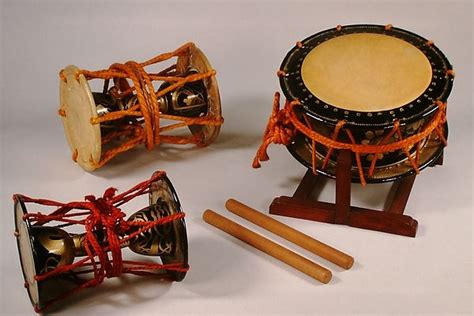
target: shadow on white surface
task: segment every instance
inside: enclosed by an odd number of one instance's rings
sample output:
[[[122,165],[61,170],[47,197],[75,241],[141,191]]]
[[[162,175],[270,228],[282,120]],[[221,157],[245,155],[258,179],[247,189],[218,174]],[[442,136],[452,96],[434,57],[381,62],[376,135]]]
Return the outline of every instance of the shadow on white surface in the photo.
[[[263,132],[262,130],[262,134],[255,133],[253,134],[246,134],[223,131],[212,146],[212,149],[224,150],[227,149],[252,148],[257,148],[262,139]]]
[[[246,124],[236,124],[231,121],[238,117],[251,116],[255,114],[252,108],[239,106],[243,100],[230,101],[223,114],[230,123],[222,125],[220,134],[214,142],[205,147],[197,147],[193,145],[181,145],[165,144],[157,145],[152,151],[146,150],[145,145],[140,145],[126,152],[119,154],[98,170],[94,171],[94,175],[103,178],[111,178],[125,176],[130,174],[130,170],[140,173],[144,170],[149,170],[151,165],[156,165],[158,169],[160,165],[177,162],[182,163],[191,160],[197,160],[208,155],[214,155],[226,150],[230,150],[235,151],[240,149],[253,148],[257,149],[261,141],[264,130],[264,126],[242,126]],[[249,99],[243,102],[253,104],[261,111],[270,111],[272,108],[260,99]]]
[[[120,277],[112,279],[106,279],[103,283],[96,287],[84,289],[53,305],[47,311],[47,313],[57,313],[66,311],[75,307],[80,306],[88,309],[95,306],[99,306],[108,305],[115,308],[126,307],[135,304],[143,303],[147,301],[154,300],[166,294],[170,289],[173,283],[162,281],[157,278],[138,277],[136,276],[124,275]]]
[[[218,239],[224,237],[225,241],[233,244],[226,247],[222,243],[217,244],[215,239],[211,239],[211,245],[206,245],[203,250],[211,255],[206,256],[200,251],[198,260],[203,260],[197,265],[202,266],[207,266],[208,271],[215,279],[217,270],[218,282],[226,282],[227,278],[227,274],[232,275],[240,274],[233,271],[240,268],[242,277],[237,280],[234,279],[232,283],[228,283],[227,291],[222,291],[222,287],[214,292],[217,295],[224,295],[230,292],[234,292],[251,287],[254,282],[258,282],[259,276],[266,277],[275,273],[271,269],[284,270],[307,284],[315,286],[324,286],[324,284],[312,278],[279,260],[274,258],[255,248],[213,227],[207,227],[208,225],[202,222],[196,220],[195,223],[201,225],[206,230],[219,234]],[[233,256],[225,257],[218,255],[224,253],[228,253],[232,248],[243,249],[252,254],[239,253],[238,249]],[[279,244],[273,237],[271,233],[262,233],[255,231],[258,234],[262,235],[266,238],[274,241]],[[330,284],[336,284],[340,282],[339,278],[333,274]],[[252,230],[243,220],[234,220],[239,224]],[[190,241],[190,246],[194,251],[199,250],[199,246]],[[290,250],[303,256],[296,245],[290,249]],[[333,271],[332,263],[327,264],[320,264]],[[317,260],[306,257],[318,264],[325,259]],[[265,261],[262,268],[261,261],[255,262],[257,257]],[[192,266],[196,267],[196,262],[190,257]],[[202,271],[199,272],[201,278],[207,274]],[[212,245],[220,245],[212,249]],[[199,286],[202,290],[202,281]],[[268,274],[264,276],[261,274]]]
[[[416,238],[422,238],[427,236],[427,228],[423,223],[421,219],[413,217],[418,221],[418,224]],[[408,213],[405,214],[410,216],[412,216]]]
[[[207,238],[201,237],[189,238],[188,242],[190,251],[189,260],[191,268],[187,276],[182,285],[191,292],[196,293],[202,296],[213,297],[229,296],[229,294],[246,290],[250,285],[246,278],[242,278],[229,282],[229,275],[234,275],[239,274],[239,269],[243,274],[246,269],[251,270],[251,261],[244,262],[246,256],[228,256],[229,247],[226,241],[219,238],[215,238],[211,237]],[[199,219],[190,220],[193,225],[198,225],[202,226],[206,229],[212,230],[214,228],[209,228]],[[226,287],[219,286],[224,282],[228,284]],[[249,277],[252,278],[257,276],[255,274]]]
[[[242,282],[234,280],[224,288],[214,285],[229,281],[228,276],[238,274],[238,271],[244,264],[242,259],[246,259],[239,256],[223,256],[227,251],[225,243],[212,239],[198,238],[190,241],[190,247],[192,251],[190,255],[190,260],[191,269],[183,284],[183,286],[192,292],[207,297],[216,297],[227,296],[233,293],[243,291],[249,286],[247,282]]]

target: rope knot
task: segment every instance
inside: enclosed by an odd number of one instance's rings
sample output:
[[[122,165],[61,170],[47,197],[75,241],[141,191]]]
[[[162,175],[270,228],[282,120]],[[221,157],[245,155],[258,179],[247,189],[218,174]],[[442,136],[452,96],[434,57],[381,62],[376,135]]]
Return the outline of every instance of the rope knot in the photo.
[[[97,198],[93,195],[86,196],[85,199],[91,203],[90,208],[91,212],[85,221],[85,226],[87,234],[86,242],[91,245],[100,262],[100,268],[96,275],[97,282],[101,283],[105,276],[110,277],[119,276],[123,271],[120,241],[120,236],[124,234],[129,228],[124,219],[125,215],[119,208],[114,205],[116,188],[108,188],[104,193],[102,197]],[[111,254],[112,258],[107,255],[103,248],[103,243],[107,244]],[[96,232],[103,232],[105,237],[104,241],[98,240]]]
[[[285,107],[279,110],[279,106],[274,109],[271,115],[268,125],[268,135],[273,138],[273,143],[278,144],[288,145],[294,137],[295,133],[295,129],[289,118],[289,110],[287,106],[289,102],[286,101]]]
[[[290,116],[292,112],[292,108],[291,103],[287,100],[284,107],[280,109],[280,95],[277,91],[274,97],[273,108],[263,137],[263,141],[255,156],[252,166],[255,168],[260,168],[260,161],[265,161],[269,160],[267,149],[270,143],[289,145],[294,137],[296,132],[295,126],[291,122]]]
[[[112,201],[113,197],[114,197],[117,190],[116,188],[111,187],[107,189],[106,189],[103,195],[103,199],[107,201]]]

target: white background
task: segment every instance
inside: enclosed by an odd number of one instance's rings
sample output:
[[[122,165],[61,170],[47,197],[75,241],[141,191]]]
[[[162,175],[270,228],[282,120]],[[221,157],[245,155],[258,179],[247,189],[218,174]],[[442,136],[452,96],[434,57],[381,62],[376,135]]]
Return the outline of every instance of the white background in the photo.
[[[8,315],[34,315],[24,287],[13,232],[12,194],[18,192],[32,196],[63,201],[80,200],[86,193],[99,195],[110,185],[122,191],[149,177],[154,170],[166,170],[177,190],[186,213],[191,269],[183,282],[170,284],[131,278],[107,281],[98,288],[84,291],[54,310],[62,314],[142,315],[223,314],[231,315],[294,314],[472,314],[472,4],[468,1],[254,1],[1,1],[1,192],[0,199],[1,313]],[[340,226],[280,217],[286,223],[353,255],[357,261],[347,272],[224,211],[225,199],[234,197],[265,212],[272,199],[280,195],[291,195],[305,170],[282,146],[270,147],[270,161],[257,171],[250,166],[270,112],[273,93],[280,89],[275,73],[285,55],[298,40],[335,25],[355,23],[393,24],[431,39],[448,56],[456,72],[454,88],[449,101],[449,142],[443,166],[425,170],[415,183],[406,212],[420,222],[417,238],[410,238]],[[58,114],[58,70],[69,64],[92,70],[105,68],[113,62],[140,61],[173,49],[192,39],[206,54],[218,72],[225,122],[220,137],[207,149],[157,147],[151,153],[141,147],[114,160],[96,172],[88,174],[72,162]],[[207,207],[241,222],[332,270],[334,280],[324,285],[205,224],[200,216]],[[373,208],[380,208],[387,185],[354,186],[354,203]],[[322,195],[330,201],[333,187],[329,186]]]

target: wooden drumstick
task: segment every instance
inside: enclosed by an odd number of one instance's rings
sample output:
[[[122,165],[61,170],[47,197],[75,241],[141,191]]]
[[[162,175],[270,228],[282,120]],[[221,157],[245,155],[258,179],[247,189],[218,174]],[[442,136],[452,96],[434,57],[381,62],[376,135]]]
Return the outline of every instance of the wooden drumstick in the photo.
[[[354,262],[354,258],[301,232],[268,216],[233,199],[229,199],[225,204],[227,209],[231,212],[261,227],[266,229],[287,240],[292,242],[313,253],[345,269],[350,269]]]
[[[252,231],[242,226],[211,210],[206,210],[203,214],[203,220],[209,224],[235,237],[281,261],[310,276],[323,283],[328,283],[332,277],[331,271],[311,261]]]

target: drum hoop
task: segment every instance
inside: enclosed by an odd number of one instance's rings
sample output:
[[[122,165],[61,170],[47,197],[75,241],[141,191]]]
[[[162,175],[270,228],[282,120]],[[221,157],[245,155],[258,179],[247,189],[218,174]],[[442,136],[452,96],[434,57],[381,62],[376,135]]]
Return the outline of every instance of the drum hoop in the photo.
[[[183,254],[183,262],[178,262],[183,264],[183,268],[188,266],[188,246],[187,233],[185,221],[184,217],[176,220],[172,223],[175,225],[174,229],[177,229],[178,226],[182,234],[183,232],[183,236],[180,236],[180,243],[175,246],[180,248]],[[152,201],[152,184],[162,179],[166,184],[168,188],[172,195],[173,201],[176,207],[176,213],[183,213],[182,209],[181,204],[176,191],[170,180],[166,174],[161,174],[161,177],[159,172],[155,172],[151,177],[160,176],[156,180],[150,183],[150,192],[149,194],[150,204],[157,201]],[[176,278],[176,281],[181,281],[185,276],[187,272],[175,272],[171,271],[172,275]],[[167,259],[162,256],[161,259],[164,264],[168,264]]]
[[[204,52],[195,45],[190,47],[188,55],[184,57],[182,56],[178,56],[177,65],[177,69],[183,71],[186,69],[179,69],[179,65],[198,70],[199,73],[205,73],[214,70]],[[222,120],[221,100],[217,80],[215,75],[204,79],[204,84],[207,90],[208,96],[208,111],[206,115],[217,119]],[[201,131],[203,132],[203,139],[204,145],[211,143],[218,135],[220,131],[220,125],[188,125],[192,133],[197,133]],[[197,64],[199,64],[201,63],[203,67],[198,67]]]
[[[445,55],[431,42],[416,34],[399,28],[368,24],[356,24],[326,30],[308,37],[290,50],[285,57],[280,67],[280,86],[287,99],[299,101],[307,115],[314,119],[334,126],[338,121],[345,120],[347,127],[351,126],[356,128],[373,127],[385,129],[392,128],[396,120],[402,125],[408,124],[430,115],[438,109],[434,101],[446,101],[451,91],[453,83],[452,67]],[[302,63],[305,57],[313,48],[326,41],[336,37],[356,33],[372,33],[390,36],[403,40],[415,46],[427,57],[433,70],[433,76],[427,89],[415,100],[398,108],[384,111],[366,112],[360,112],[342,109],[327,103],[311,93],[303,90],[305,86],[301,74]]]
[[[79,68],[73,65],[70,65],[62,70],[61,74],[66,77],[70,77],[75,76],[78,84],[80,90],[88,96],[88,101],[87,103],[62,104],[60,109],[67,112],[71,107],[90,109],[90,114],[89,123],[82,128],[94,132],[94,139],[93,144],[78,151],[78,144],[77,139],[74,139],[71,129],[71,120],[77,120],[77,118],[71,118],[66,115],[62,116],[62,120],[66,138],[72,153],[73,159],[76,162],[86,171],[92,171],[96,169],[96,165],[101,159],[102,153],[101,130],[99,125],[93,124],[90,120],[98,117],[96,106],[88,81]],[[67,86],[69,84],[67,80],[61,82],[60,87],[61,102]]]
[[[36,253],[34,249],[33,238],[31,234],[31,228],[32,226],[30,221],[28,218],[24,218],[23,221],[25,224],[27,229],[28,235],[27,237],[29,241],[31,253],[34,261],[32,267],[34,275],[36,275],[36,268],[35,266],[37,257]],[[17,232],[19,228],[18,225],[19,224],[16,219],[17,205],[21,205],[20,206],[24,216],[28,213],[26,207],[25,203],[21,195],[16,194],[14,197],[15,203],[14,202],[15,222],[15,228]],[[27,292],[30,300],[35,309],[41,307],[41,294],[38,287],[38,281],[35,280],[33,285],[37,288],[35,289],[38,293],[38,300],[39,301],[35,302],[32,297],[31,290],[28,288]],[[24,259],[21,254],[20,247],[20,241],[17,237],[17,246],[19,254],[21,267],[23,276],[26,284],[27,280],[24,264]]]

